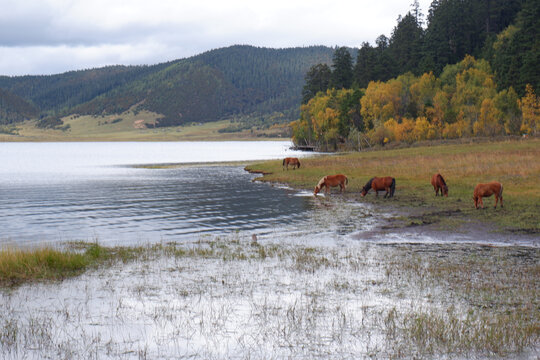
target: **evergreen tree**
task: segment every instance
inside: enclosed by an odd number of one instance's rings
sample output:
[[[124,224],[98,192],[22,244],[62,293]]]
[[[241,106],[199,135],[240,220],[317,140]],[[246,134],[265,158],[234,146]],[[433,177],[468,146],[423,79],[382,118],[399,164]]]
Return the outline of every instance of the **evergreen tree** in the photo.
[[[331,87],[338,89],[347,89],[351,87],[353,79],[353,70],[352,57],[349,51],[346,47],[339,47],[335,52],[333,58],[332,68],[333,68],[331,80]]]
[[[400,74],[410,71],[418,75],[420,73],[419,64],[422,57],[422,51],[423,31],[415,16],[410,12],[404,17],[398,19],[398,23],[392,34],[388,51],[391,57],[394,61],[398,72]]]
[[[358,52],[357,56],[357,60],[354,69],[354,80],[357,85],[361,88],[367,88],[369,81],[376,80],[374,73],[374,69],[377,63],[377,50],[372,47],[368,42],[364,42]]]
[[[330,67],[326,64],[318,64],[311,67],[307,73],[305,77],[305,84],[303,88],[302,95],[302,103],[305,104],[311,99],[319,92],[325,92],[329,87],[332,74]]]

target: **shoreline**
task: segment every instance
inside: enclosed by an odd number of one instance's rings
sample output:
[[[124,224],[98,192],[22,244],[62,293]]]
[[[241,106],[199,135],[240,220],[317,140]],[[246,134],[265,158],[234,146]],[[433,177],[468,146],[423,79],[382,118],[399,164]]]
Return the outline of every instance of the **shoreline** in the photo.
[[[368,152],[328,155],[302,159],[302,169],[283,171],[279,162],[271,161],[250,164],[243,170],[263,175],[253,180],[275,184],[284,184],[294,189],[310,191],[322,176],[339,173],[349,176],[349,184],[344,196],[357,202],[383,206],[398,213],[390,226],[395,230],[411,228],[433,230],[439,228],[450,231],[468,231],[474,233],[487,231],[497,237],[526,237],[540,239],[540,186],[533,179],[540,175],[540,140],[535,139],[527,141],[499,142],[485,144],[447,145]],[[493,197],[485,198],[485,209],[475,209],[471,198],[474,183],[503,178],[505,193],[505,207],[493,209]],[[384,176],[395,175],[397,187],[395,197],[390,199],[375,196],[371,190],[364,198],[360,196],[361,186],[373,175]],[[433,173],[439,171],[445,175],[450,187],[450,197],[436,197],[429,181]],[[495,162],[489,153],[496,153],[499,158]],[[491,170],[498,175],[486,176]],[[333,194],[338,193],[334,187]]]

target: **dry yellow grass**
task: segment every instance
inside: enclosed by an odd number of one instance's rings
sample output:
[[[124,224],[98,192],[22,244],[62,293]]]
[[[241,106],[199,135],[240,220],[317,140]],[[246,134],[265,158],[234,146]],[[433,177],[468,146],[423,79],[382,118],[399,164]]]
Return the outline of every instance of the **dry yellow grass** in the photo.
[[[540,232],[540,139],[502,141],[474,144],[428,146],[393,150],[388,150],[321,156],[303,159],[301,169],[293,171],[282,171],[281,160],[250,165],[247,169],[269,173],[260,179],[264,181],[284,183],[301,188],[312,189],[321,177],[325,175],[341,173],[347,175],[349,179],[348,193],[358,193],[362,187],[372,176],[391,176],[396,178],[396,197],[393,201],[393,205],[432,207],[442,210],[459,211],[465,216],[482,221],[487,220],[494,222],[506,230],[531,233]],[[474,212],[471,199],[474,186],[478,183],[495,180],[503,183],[504,191],[505,208],[488,216],[481,212]],[[436,197],[430,182],[431,176],[438,172],[443,175],[449,187],[449,198],[443,201]],[[369,195],[361,201],[375,201]],[[491,198],[485,204],[491,206]]]

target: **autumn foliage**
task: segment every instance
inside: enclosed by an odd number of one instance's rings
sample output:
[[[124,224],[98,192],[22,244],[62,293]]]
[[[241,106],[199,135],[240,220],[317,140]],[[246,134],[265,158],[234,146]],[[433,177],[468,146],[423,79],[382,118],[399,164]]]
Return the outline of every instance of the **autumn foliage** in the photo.
[[[371,80],[366,89],[335,89],[320,92],[306,104],[302,105],[300,119],[292,123],[294,143],[318,145],[322,149],[332,150],[348,143],[357,143],[363,140],[367,144],[385,144],[391,142],[402,142],[411,143],[423,140],[484,136],[531,134],[537,134],[540,127],[540,102],[531,85],[527,85],[525,96],[520,99],[512,87],[498,91],[494,75],[487,61],[479,60],[467,55],[460,63],[446,66],[438,79],[432,72],[416,77],[410,72],[384,82]]]

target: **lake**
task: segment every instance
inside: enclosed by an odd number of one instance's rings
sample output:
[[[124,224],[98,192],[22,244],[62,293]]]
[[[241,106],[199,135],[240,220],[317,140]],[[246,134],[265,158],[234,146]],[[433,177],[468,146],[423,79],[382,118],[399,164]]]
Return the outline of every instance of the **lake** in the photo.
[[[48,243],[75,240],[98,240],[105,243],[133,244],[142,242],[169,241],[188,236],[195,237],[201,234],[222,234],[238,231],[268,230],[295,221],[311,206],[305,197],[295,196],[292,192],[251,181],[254,176],[244,171],[242,166],[200,165],[204,163],[274,159],[297,153],[289,149],[291,142],[269,141],[265,142],[201,142],[45,143],[0,143],[0,238],[3,242],[23,244]],[[166,169],[137,168],[133,165],[180,163],[187,165],[178,168]]]

